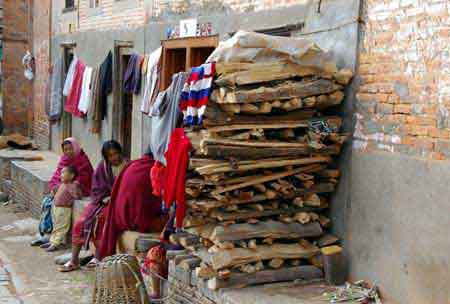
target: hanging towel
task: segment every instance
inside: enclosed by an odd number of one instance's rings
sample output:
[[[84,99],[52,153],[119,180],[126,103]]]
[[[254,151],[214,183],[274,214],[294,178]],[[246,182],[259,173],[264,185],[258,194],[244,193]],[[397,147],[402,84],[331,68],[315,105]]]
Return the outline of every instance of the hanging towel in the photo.
[[[181,96],[180,108],[183,112],[185,126],[198,125],[202,124],[203,117],[210,94],[211,93],[213,78],[215,74],[215,62],[211,63],[208,63],[192,69],[188,79],[185,84]]]
[[[78,61],[78,57],[74,56],[69,67],[65,82],[63,90],[63,95],[67,97],[69,94],[73,83],[74,77],[75,72]]]
[[[78,60],[75,69],[72,86],[66,100],[64,109],[67,112],[77,117],[83,117],[83,113],[78,110],[78,105],[80,100],[83,82],[83,77],[85,69],[86,68],[84,64],[81,60]]]
[[[51,70],[50,91],[48,99],[49,103],[48,110],[48,117],[49,121],[53,122],[58,121],[61,117],[63,106],[63,89],[64,67],[64,62],[62,56],[56,60],[56,61]]]
[[[150,54],[148,58],[146,72],[145,76],[144,95],[142,101],[141,108],[141,112],[148,114],[151,106],[154,102],[159,92],[159,85],[160,77],[159,73],[160,69],[160,61],[162,52],[162,48],[160,47]]]
[[[172,76],[172,82],[169,88],[165,91],[160,93],[158,97],[161,101],[160,104],[165,106],[161,110],[161,115],[155,116],[152,117],[152,125],[151,131],[150,146],[154,159],[166,165],[166,161],[164,155],[167,149],[172,131],[175,129],[179,112],[179,106],[180,94],[187,77],[187,73],[178,73]]]
[[[136,54],[132,54],[130,58],[124,77],[124,82],[123,87],[125,92],[134,94],[139,96],[141,85],[141,71],[142,57]]]
[[[100,108],[100,85],[99,68],[94,68],[92,73],[91,86],[91,103],[89,111],[89,118],[91,121],[91,127],[90,129],[92,133],[97,134],[100,132],[101,126],[101,122],[99,110]]]
[[[91,103],[91,84],[93,69],[90,67],[86,67],[83,75],[82,86],[81,94],[80,99],[78,106],[78,110],[85,115],[87,114]]]

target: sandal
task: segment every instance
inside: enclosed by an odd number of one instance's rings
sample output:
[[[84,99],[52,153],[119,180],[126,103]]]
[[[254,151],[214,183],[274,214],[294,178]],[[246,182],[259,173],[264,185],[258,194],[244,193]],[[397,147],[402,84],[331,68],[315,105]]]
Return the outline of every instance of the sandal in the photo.
[[[90,260],[88,264],[87,262],[86,268],[92,269],[97,267],[97,266],[99,262],[99,260],[95,258],[92,258],[91,261]]]
[[[47,242],[48,243],[45,243],[39,246],[41,249],[46,249],[50,247],[51,247],[51,243]]]
[[[50,245],[49,247],[45,249],[47,253],[48,252],[55,252],[59,250],[61,250],[61,246]]]
[[[65,272],[63,273],[75,271],[80,269],[80,265],[75,265],[70,261],[68,262],[62,266],[61,265],[58,269],[59,272]]]

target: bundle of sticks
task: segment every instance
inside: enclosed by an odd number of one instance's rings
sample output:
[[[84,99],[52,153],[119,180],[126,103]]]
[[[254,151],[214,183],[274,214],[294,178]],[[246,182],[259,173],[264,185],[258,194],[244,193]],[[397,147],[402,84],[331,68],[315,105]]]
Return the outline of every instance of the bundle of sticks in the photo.
[[[186,188],[188,198],[188,214],[184,222],[185,232],[172,237],[172,241],[190,249],[199,260],[195,271],[198,277],[208,279],[208,288],[215,290],[222,288],[299,279],[313,279],[323,277],[321,248],[338,243],[338,238],[327,232],[331,224],[326,212],[340,175],[335,161],[347,136],[340,132],[342,123],[339,107],[344,98],[344,88],[352,78],[352,71],[344,69],[332,72],[307,70],[287,61],[271,63],[218,63],[214,90],[208,104],[202,129],[191,130],[187,133],[195,149]]]

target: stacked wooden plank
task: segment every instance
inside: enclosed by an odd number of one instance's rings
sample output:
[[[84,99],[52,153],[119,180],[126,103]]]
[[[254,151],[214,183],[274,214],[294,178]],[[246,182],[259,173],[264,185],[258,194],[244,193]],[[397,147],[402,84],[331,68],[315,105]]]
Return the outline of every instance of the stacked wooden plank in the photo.
[[[339,239],[326,232],[332,223],[325,213],[330,203],[330,196],[335,190],[340,174],[335,163],[347,136],[341,133],[342,118],[338,109],[344,98],[344,88],[352,77],[351,71],[307,70],[289,61],[265,63],[218,63],[216,85],[205,114],[204,128],[188,132],[196,152],[191,161],[191,172],[187,181],[187,190],[189,211],[184,223],[187,234],[178,234],[171,239],[191,250],[202,262],[195,270],[198,277],[208,279],[208,288],[215,290],[220,288],[289,280],[318,278],[323,276],[320,254],[322,248],[336,243]]]

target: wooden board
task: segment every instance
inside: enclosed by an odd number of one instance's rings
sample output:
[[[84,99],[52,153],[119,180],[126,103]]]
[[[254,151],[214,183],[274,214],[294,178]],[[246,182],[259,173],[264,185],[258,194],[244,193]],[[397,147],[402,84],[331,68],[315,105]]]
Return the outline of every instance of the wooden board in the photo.
[[[321,209],[319,208],[305,207],[292,207],[285,209],[281,208],[272,210],[266,210],[262,211],[254,210],[248,209],[250,210],[240,210],[236,212],[228,212],[215,210],[211,212],[210,216],[222,222],[227,221],[234,221],[241,220],[256,219],[264,217],[278,216],[283,215],[288,216],[292,216],[299,212],[311,212],[316,211]]]
[[[318,153],[322,155],[336,155],[340,153],[341,149],[341,145],[333,145],[325,146],[325,145],[318,149],[312,147],[308,144],[306,144],[302,147],[291,147],[293,148],[284,147],[280,148],[271,146],[261,147],[235,146],[216,144],[208,142],[203,142],[202,150],[202,154],[209,157],[220,159],[227,159],[231,158],[244,159],[262,159],[276,156],[285,157],[298,157],[308,155],[314,153]]]
[[[256,249],[236,248],[229,250],[221,250],[215,253],[210,254],[210,259],[209,257],[210,264],[214,270],[219,270],[225,268],[233,267],[233,266],[246,264],[259,261],[269,260],[275,258],[290,259],[309,258],[321,252],[317,246],[311,246],[305,247],[299,244],[275,244],[273,245],[259,245]],[[197,255],[195,251],[193,254]]]
[[[273,87],[265,87],[263,86],[256,89],[244,90],[245,89],[228,92],[224,99],[218,99],[216,103],[251,103],[284,99],[301,98],[331,93],[342,89],[342,86],[336,84],[332,81],[323,79],[319,79],[319,80],[300,82],[287,81]]]
[[[298,65],[291,62],[285,62],[279,61],[277,62],[265,62],[249,64],[243,64],[238,70],[236,66],[229,65],[229,64],[218,63],[218,74],[225,74],[218,77],[215,83],[219,86],[238,86],[271,81],[287,79],[298,76],[301,77],[318,74],[320,72],[314,69]],[[228,65],[228,67],[224,65]]]
[[[297,223],[286,224],[278,221],[269,220],[269,221],[260,222],[255,224],[236,224],[228,226],[229,227],[218,226],[213,230],[209,238],[210,239],[215,242],[231,241],[260,238],[267,238],[278,239],[282,238],[287,239],[292,239],[308,237],[316,237],[322,235],[323,231],[319,223],[315,222],[304,225]]]
[[[213,278],[208,281],[208,288],[212,290],[217,290],[223,288],[240,288],[251,285],[298,280],[313,280],[323,278],[323,271],[316,267],[307,265],[307,266],[290,267],[272,270],[265,270],[250,274],[232,273],[228,279]]]
[[[272,168],[288,166],[301,165],[306,165],[318,163],[331,163],[331,158],[327,156],[318,156],[314,157],[295,159],[267,159],[250,162],[237,162],[233,164],[226,162],[220,165],[210,165],[195,169],[199,174],[206,175],[212,174],[223,173],[233,171],[243,171],[257,169]]]
[[[246,123],[242,122],[238,124],[232,124],[232,123],[222,126],[212,127],[208,127],[208,132],[218,132],[240,130],[263,129],[281,129],[286,128],[290,129],[295,128],[308,128],[311,122],[315,122],[322,121],[328,124],[330,127],[339,129],[342,124],[342,118],[335,116],[327,117],[308,119],[295,121],[295,122],[279,120],[280,121],[268,121],[261,119],[257,122],[252,122]]]
[[[231,124],[242,124],[261,123],[262,120],[266,123],[277,122],[296,122],[300,120],[304,120],[313,117],[316,112],[315,110],[301,110],[290,112],[286,114],[278,115],[237,115],[231,116],[222,110],[220,108],[216,103],[210,102],[207,107],[204,114],[205,118],[203,124],[207,128],[215,126],[221,126]]]

